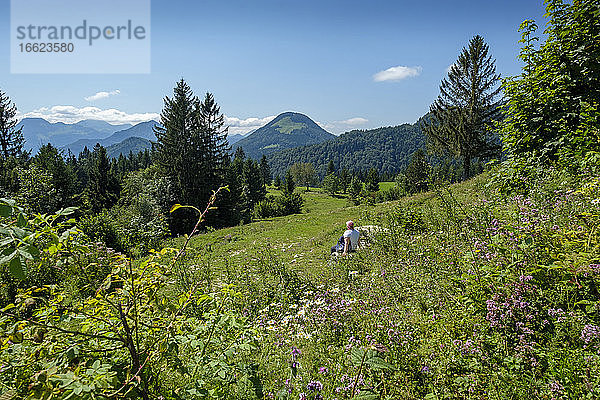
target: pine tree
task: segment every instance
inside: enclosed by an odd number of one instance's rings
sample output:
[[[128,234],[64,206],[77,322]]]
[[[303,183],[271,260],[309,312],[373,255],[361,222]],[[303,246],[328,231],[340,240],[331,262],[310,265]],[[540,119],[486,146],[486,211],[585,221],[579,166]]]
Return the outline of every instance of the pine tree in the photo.
[[[323,190],[330,195],[334,195],[338,192],[340,191],[340,186],[338,177],[333,173],[329,173],[331,174],[326,175],[321,184]]]
[[[117,179],[114,175],[105,148],[97,143],[91,155],[91,161],[88,184],[86,189],[89,205],[92,212],[97,213],[104,209],[108,209],[118,201],[118,195],[120,191],[120,186]]]
[[[419,149],[413,153],[411,160],[404,173],[407,182],[407,191],[411,193],[415,193],[424,191],[428,189],[428,183],[430,167],[426,159],[425,152],[421,149]]]
[[[224,178],[226,164],[228,166],[230,146],[227,139],[228,132],[228,128],[224,126],[224,116],[211,93],[206,93],[205,97],[202,102],[196,103],[200,121],[200,130],[201,142],[204,147],[200,152],[205,158],[205,164],[203,168],[205,184],[210,191],[215,190],[222,184]]]
[[[57,208],[63,208],[72,205],[72,198],[76,193],[78,184],[76,175],[71,165],[65,162],[62,156],[57,149],[50,144],[41,147],[37,154],[33,159],[34,164],[51,174],[53,186],[56,190],[55,201]]]
[[[173,98],[165,97],[164,102],[164,107],[161,113],[161,126],[155,126],[154,131],[158,140],[154,145],[157,164],[163,176],[167,177],[174,188],[177,197],[177,201],[183,204],[196,205],[198,191],[205,191],[198,178],[202,171],[202,167],[205,163],[206,154],[198,154],[203,147],[201,139],[198,135],[199,125],[197,108],[198,100],[193,94],[192,90],[182,78],[174,89]]]
[[[470,176],[470,168],[472,157],[489,157],[500,149],[493,137],[492,122],[498,118],[500,112],[498,96],[501,90],[499,84],[499,76],[496,72],[495,62],[489,54],[489,47],[481,36],[477,35],[470,40],[468,47],[463,49],[456,62],[451,66],[447,77],[442,80],[440,87],[440,94],[430,108],[430,115],[424,125],[423,130],[434,149],[440,152],[449,152],[462,159],[464,170],[464,180]]]
[[[327,173],[328,175],[336,172],[335,165],[333,161],[334,160],[330,160],[327,167]]]
[[[22,132],[22,127],[17,129],[18,122],[16,118],[17,109],[6,94],[0,90],[0,158],[5,160],[12,156],[13,157],[18,157],[22,155],[25,142]]]
[[[263,155],[260,161],[260,164],[261,174],[264,185],[270,185],[272,180],[270,167],[266,157],[267,156]]]
[[[363,184],[357,176],[353,176],[350,183],[348,190],[349,197],[354,200],[358,199],[363,188]]]
[[[283,184],[283,193],[288,195],[293,193],[295,189],[296,185],[292,175],[291,170],[288,169],[287,174],[286,172],[285,180]]]
[[[367,176],[366,180],[365,185],[366,190],[370,192],[375,192],[379,191],[379,175],[376,169],[375,168],[371,168],[368,173]]]

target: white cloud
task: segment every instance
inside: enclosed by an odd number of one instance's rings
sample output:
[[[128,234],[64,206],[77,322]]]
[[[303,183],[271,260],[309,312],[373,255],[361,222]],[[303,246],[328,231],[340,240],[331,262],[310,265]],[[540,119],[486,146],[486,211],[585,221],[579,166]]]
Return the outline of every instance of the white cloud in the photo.
[[[232,117],[225,116],[225,125],[229,127],[229,134],[241,134],[243,135],[249,132],[259,128],[263,126],[275,118],[277,116],[269,116],[260,118],[254,117],[243,119]]]
[[[17,118],[42,118],[52,123],[61,122],[70,124],[78,122],[85,119],[100,120],[113,124],[124,124],[128,123],[133,124],[153,120],[158,120],[160,114],[154,113],[128,113],[115,109],[102,109],[95,107],[78,107],[67,105],[56,105],[58,106],[45,107],[26,113],[20,114]]]
[[[421,66],[410,67],[404,66],[395,66],[379,72],[373,75],[374,82],[392,81],[396,81],[401,80],[407,78],[419,76],[422,70]]]
[[[103,99],[120,94],[120,90],[115,90],[109,92],[105,91],[97,92],[96,94],[83,98],[87,101],[90,102],[98,100]]]
[[[368,119],[360,117],[356,117],[348,119],[342,121],[338,121],[336,122],[342,124],[346,125],[355,126],[366,124],[368,121]]]
[[[60,122],[71,124],[88,119],[105,121],[112,124],[135,124],[151,120],[159,121],[160,115],[157,113],[129,113],[116,109],[103,109],[91,106],[85,107],[78,107],[67,105],[57,105],[50,107],[45,107],[25,113],[18,113],[18,119],[29,118],[42,118],[52,123]],[[244,119],[225,116],[225,125],[229,127],[230,134],[245,134],[263,126],[275,118],[275,116],[260,117],[252,117]]]
[[[324,122],[316,122],[317,124],[327,131],[336,135],[346,132],[350,130],[356,129],[360,126],[369,123],[368,119],[361,117],[355,117],[344,120],[322,123]]]

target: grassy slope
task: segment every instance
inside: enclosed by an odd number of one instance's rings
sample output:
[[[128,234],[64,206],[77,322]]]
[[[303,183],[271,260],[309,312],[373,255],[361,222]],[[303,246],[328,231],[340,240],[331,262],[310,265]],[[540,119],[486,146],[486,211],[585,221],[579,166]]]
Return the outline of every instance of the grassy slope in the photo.
[[[282,262],[291,263],[293,269],[301,275],[314,282],[319,281],[331,274],[328,262],[330,248],[337,240],[345,228],[345,221],[352,219],[357,226],[377,223],[378,217],[398,206],[405,208],[417,207],[432,210],[439,207],[439,201],[434,193],[430,192],[415,195],[398,201],[375,204],[371,206],[365,205],[353,206],[346,196],[332,197],[324,193],[318,188],[311,188],[308,192],[304,186],[295,189],[301,193],[305,200],[303,214],[299,214],[262,220],[245,225],[221,229],[194,237],[190,242],[189,247],[203,254],[209,253],[214,277],[219,277],[225,262],[240,268],[246,268],[251,260],[268,250]],[[466,201],[477,198],[481,185],[488,179],[485,174],[470,181],[452,186],[453,195],[458,199]],[[381,182],[380,190],[386,190],[393,186],[393,182]],[[184,240],[178,238],[171,246],[179,247]],[[269,194],[281,194],[278,190],[270,188]]]
[[[369,216],[376,209],[389,209],[391,204],[372,206],[353,206],[346,197],[332,197],[312,187],[309,192],[302,188],[297,188],[305,199],[304,214],[299,214],[262,220],[250,224],[222,229],[198,236],[191,240],[190,247],[202,251],[211,248],[213,263],[217,264],[217,273],[226,258],[231,265],[245,266],[247,260],[268,248],[283,262],[293,262],[295,270],[301,274],[320,273],[328,258],[330,248],[345,229],[345,222],[350,219],[354,220],[358,226],[370,223]],[[279,190],[269,189],[270,194],[279,194]],[[175,243],[180,244],[180,238]]]

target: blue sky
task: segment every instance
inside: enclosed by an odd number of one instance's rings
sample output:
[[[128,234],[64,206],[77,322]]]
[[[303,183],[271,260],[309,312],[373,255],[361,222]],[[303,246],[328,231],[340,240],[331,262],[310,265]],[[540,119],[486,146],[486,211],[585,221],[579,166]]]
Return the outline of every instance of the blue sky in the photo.
[[[214,94],[234,133],[242,133],[256,128],[283,111],[298,111],[306,114],[335,134],[357,128],[363,129],[415,121],[426,112],[438,93],[439,84],[447,69],[472,36],[479,34],[485,38],[497,63],[497,69],[504,77],[520,72],[518,24],[525,19],[533,18],[543,27],[544,5],[539,0],[510,0],[498,2],[486,0],[418,1],[299,1],[277,0],[211,1],[153,0],[151,23],[151,74],[10,74],[10,1],[0,0],[0,52],[6,56],[0,59],[0,89],[7,93],[24,116],[39,116],[67,122],[94,116],[113,122],[136,122],[157,115],[163,106],[163,97],[171,94],[175,82],[183,77],[198,95],[208,91]],[[375,74],[395,67],[382,76]]]

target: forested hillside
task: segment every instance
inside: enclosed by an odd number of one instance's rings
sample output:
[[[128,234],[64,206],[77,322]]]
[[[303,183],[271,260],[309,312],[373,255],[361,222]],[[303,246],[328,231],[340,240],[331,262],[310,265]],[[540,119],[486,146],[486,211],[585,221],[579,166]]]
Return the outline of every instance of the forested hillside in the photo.
[[[425,139],[420,130],[419,123],[414,124],[406,124],[394,127],[386,127],[369,130],[358,130],[345,133],[336,138],[322,143],[285,150],[269,156],[272,172],[276,176],[284,176],[286,170],[296,163],[310,163],[314,165],[318,173],[322,176],[326,175],[328,163],[332,160],[337,169],[345,168],[350,171],[367,170],[374,168],[380,172],[392,175],[397,173],[407,166],[411,156],[416,150],[425,146]]]

